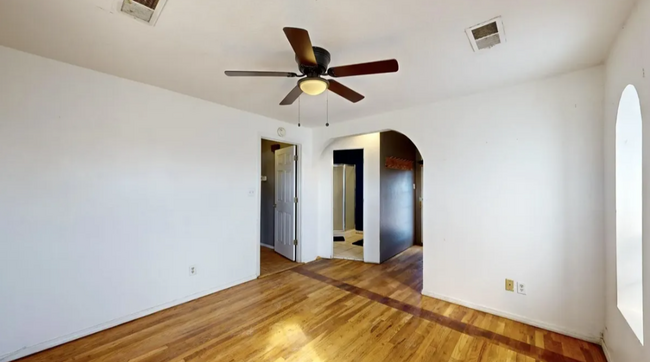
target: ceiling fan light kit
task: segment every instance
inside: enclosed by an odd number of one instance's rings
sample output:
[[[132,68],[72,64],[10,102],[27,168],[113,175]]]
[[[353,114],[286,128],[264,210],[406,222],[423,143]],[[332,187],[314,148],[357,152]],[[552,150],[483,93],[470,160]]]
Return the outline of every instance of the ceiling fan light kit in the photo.
[[[328,76],[333,78],[397,72],[399,68],[397,60],[393,59],[328,68],[331,58],[330,53],[325,49],[313,46],[309,34],[305,29],[285,27],[284,32],[295,54],[295,58],[300,74],[289,72],[247,71],[225,71],[225,75],[236,77],[241,76],[264,77],[299,77],[297,84],[281,102],[280,105],[292,105],[303,93],[316,96],[328,90],[335,93],[351,102],[357,103],[365,97],[333,79],[325,79],[321,76]]]
[[[322,78],[318,77],[311,78],[306,78],[299,80],[299,86],[302,91],[303,92],[309,95],[315,96],[321,94],[328,89],[329,85],[328,81]]]

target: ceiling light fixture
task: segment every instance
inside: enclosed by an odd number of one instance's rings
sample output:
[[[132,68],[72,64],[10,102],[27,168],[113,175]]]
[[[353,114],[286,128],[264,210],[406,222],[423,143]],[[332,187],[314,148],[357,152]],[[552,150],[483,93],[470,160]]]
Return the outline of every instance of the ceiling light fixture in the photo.
[[[326,80],[319,77],[309,77],[311,78],[306,78],[299,81],[299,86],[301,90],[305,93],[309,95],[315,96],[320,94],[324,92],[324,91],[328,89],[329,84]]]

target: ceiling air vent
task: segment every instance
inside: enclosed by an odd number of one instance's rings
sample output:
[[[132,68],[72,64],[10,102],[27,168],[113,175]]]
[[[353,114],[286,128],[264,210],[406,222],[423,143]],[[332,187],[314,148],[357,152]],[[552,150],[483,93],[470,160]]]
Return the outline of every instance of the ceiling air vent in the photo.
[[[475,52],[481,50],[488,49],[505,42],[505,34],[502,20],[499,16],[498,18],[479,24],[466,30],[470,42]]]
[[[137,19],[141,20],[154,26],[167,0],[123,0],[121,10],[124,13],[132,16]]]

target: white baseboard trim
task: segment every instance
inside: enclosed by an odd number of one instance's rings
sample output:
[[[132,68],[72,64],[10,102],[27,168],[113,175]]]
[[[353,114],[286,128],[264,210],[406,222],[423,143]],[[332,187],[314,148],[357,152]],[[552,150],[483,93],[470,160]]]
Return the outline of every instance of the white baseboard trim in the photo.
[[[525,317],[480,305],[424,290],[421,293],[426,296],[438,299],[487,313],[519,322],[532,326],[550,331],[596,344],[601,344],[601,338],[588,335],[561,327],[530,319]]]
[[[604,340],[601,340],[601,344],[605,357],[608,362],[613,362],[613,360],[609,351]]]
[[[0,358],[0,362],[8,362],[55,347],[92,334],[123,324],[155,313],[220,291],[256,279],[256,276],[250,276],[209,290],[193,294],[189,296],[166,303],[107,322],[64,336],[35,345],[23,348],[12,353],[7,354]]]
[[[274,246],[268,245],[263,243],[259,244],[263,247],[264,247],[274,250]]]

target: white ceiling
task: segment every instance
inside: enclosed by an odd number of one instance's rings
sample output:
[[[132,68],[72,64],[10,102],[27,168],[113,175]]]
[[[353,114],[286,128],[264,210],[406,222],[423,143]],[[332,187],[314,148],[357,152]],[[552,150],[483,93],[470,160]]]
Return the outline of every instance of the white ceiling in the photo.
[[[399,59],[399,73],[340,79],[341,83],[367,96],[361,103],[353,104],[332,93],[329,97],[330,122],[347,120],[580,69],[602,63],[614,39],[630,12],[636,0],[453,0],[220,0],[169,0],[156,26],[151,27],[118,12],[120,0],[1,0],[0,5],[0,44],[39,55],[164,88],[285,121],[297,122],[298,102],[286,108],[278,105],[297,80],[286,78],[227,78],[222,74],[225,69],[297,71],[292,51],[282,31],[284,26],[301,27],[309,30],[313,44],[328,49],[332,54],[331,66],[392,58]],[[474,53],[464,32],[466,28],[500,15],[503,19],[508,43],[480,53]],[[303,123],[308,126],[324,125],[327,96],[310,97],[303,95],[301,104]]]

